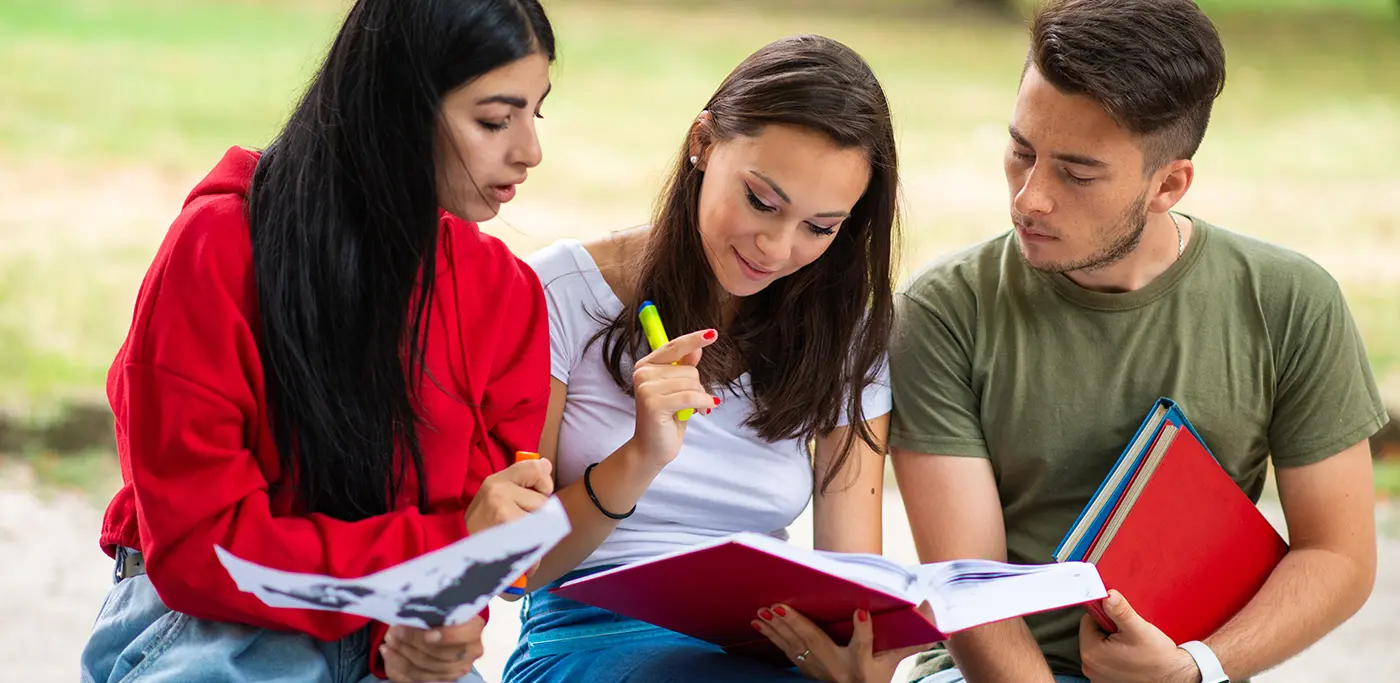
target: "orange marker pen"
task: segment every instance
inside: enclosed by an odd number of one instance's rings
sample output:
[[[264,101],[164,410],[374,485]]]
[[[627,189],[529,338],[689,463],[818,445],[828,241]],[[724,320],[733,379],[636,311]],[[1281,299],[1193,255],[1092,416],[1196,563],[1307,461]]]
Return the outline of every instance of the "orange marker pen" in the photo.
[[[504,594],[519,596],[523,595],[527,586],[528,580],[528,575],[522,575],[510,586],[504,590]],[[541,457],[538,453],[523,451],[517,451],[515,454],[515,462],[520,462],[528,460],[537,460]]]

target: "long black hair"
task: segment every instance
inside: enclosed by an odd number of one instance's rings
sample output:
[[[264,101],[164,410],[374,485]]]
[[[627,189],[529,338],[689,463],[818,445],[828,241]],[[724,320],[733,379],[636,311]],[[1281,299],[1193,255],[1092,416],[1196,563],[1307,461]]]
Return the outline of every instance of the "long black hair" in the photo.
[[[554,35],[538,0],[358,0],[349,12],[320,69],[282,131],[261,156],[248,199],[254,271],[260,312],[259,339],[271,425],[284,477],[294,482],[302,510],[353,521],[390,511],[411,465],[416,480],[419,508],[426,506],[426,476],[417,430],[419,422],[417,380],[422,374],[439,239],[436,138],[443,98],[453,90],[498,67],[538,52],[554,61]]]

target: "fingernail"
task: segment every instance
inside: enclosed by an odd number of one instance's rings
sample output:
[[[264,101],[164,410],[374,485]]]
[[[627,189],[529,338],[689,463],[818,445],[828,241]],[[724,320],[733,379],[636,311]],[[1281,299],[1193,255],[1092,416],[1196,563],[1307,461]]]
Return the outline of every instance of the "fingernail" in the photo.
[[[442,638],[441,632],[434,630],[429,630],[423,639],[427,642],[433,644],[440,642]]]
[[[751,626],[757,631],[761,631],[762,629],[760,622],[756,621],[752,621]]]
[[[381,645],[379,649],[379,653],[383,656],[388,656],[389,650],[387,646]]]
[[[391,645],[395,644],[395,636],[391,633],[387,633],[384,639],[384,643]]]
[[[773,617],[772,613],[768,609],[764,609],[759,611],[759,616],[766,621],[771,621]]]
[[[713,401],[715,406],[719,406],[722,400],[718,397],[713,397]]]
[[[1110,592],[1106,601],[1106,604],[1111,607],[1116,607],[1121,601],[1121,595],[1116,592]]]
[[[707,340],[712,340],[716,338],[717,334],[715,330],[711,329],[706,331],[702,337]]]
[[[712,409],[705,409],[704,414],[707,415],[711,414],[712,413]]]
[[[778,616],[783,617],[787,616],[786,610],[781,606],[776,606],[773,610]]]
[[[869,613],[862,609],[857,610],[857,618],[860,622],[864,622],[868,621],[869,617]]]

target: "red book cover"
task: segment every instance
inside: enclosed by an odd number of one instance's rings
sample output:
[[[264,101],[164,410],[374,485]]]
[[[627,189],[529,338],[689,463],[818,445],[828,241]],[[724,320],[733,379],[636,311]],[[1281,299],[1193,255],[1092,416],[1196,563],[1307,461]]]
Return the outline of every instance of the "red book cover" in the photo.
[[[1284,540],[1189,429],[1182,429],[1100,558],[1095,564],[1106,588],[1118,590],[1144,619],[1158,627],[1177,643],[1205,639],[1235,615],[1251,600],[1289,549]],[[1115,630],[1097,602],[1088,607],[1105,630]]]
[[[946,638],[912,601],[739,543],[723,543],[713,546],[587,577],[551,590],[554,594],[611,611],[719,645],[730,652],[790,666],[784,654],[750,626],[759,609],[779,603],[790,605],[824,629],[840,645],[849,641],[856,608],[871,612],[875,652],[940,641]]]

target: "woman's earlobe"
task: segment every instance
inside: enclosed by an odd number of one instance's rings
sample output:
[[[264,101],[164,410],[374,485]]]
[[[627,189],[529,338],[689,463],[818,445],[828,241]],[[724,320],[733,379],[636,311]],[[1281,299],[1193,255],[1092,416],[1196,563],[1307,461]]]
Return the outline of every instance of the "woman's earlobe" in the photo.
[[[704,110],[697,117],[691,131],[689,148],[690,154],[687,161],[698,170],[704,171],[705,149],[709,134],[709,127],[712,121],[712,116],[708,110]]]

